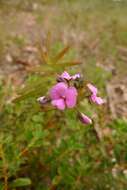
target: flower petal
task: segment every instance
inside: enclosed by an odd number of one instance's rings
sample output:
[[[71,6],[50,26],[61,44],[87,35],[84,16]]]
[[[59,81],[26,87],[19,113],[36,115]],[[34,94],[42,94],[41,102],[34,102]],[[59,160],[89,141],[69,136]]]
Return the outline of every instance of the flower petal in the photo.
[[[90,100],[94,103],[97,103],[95,104],[100,105],[104,103],[105,102],[101,97],[97,97],[97,96],[93,94],[93,95],[90,96]]]
[[[69,74],[69,72],[68,74],[65,70],[60,77],[63,79],[70,80],[72,78]]]
[[[76,74],[72,76],[72,79],[75,80],[80,78],[81,77],[80,74]]]
[[[65,98],[66,96],[66,101],[65,101],[68,108],[72,108],[76,105],[77,97],[77,91],[75,87],[69,87],[66,92]]]
[[[79,117],[80,121],[84,124],[92,124],[92,121],[89,117],[82,113],[79,113]]]
[[[60,99],[61,97],[65,96],[66,91],[68,87],[67,86],[64,82],[59,82],[61,83],[57,83],[55,86],[54,85],[50,91],[50,96],[52,100]]]
[[[93,85],[89,83],[87,85],[88,88],[91,92],[92,93],[96,95],[98,91],[96,87]]]
[[[50,99],[49,100],[46,96],[42,96],[42,97],[37,98],[37,101],[41,104],[46,104]]]
[[[52,102],[51,102],[53,106],[54,106],[58,109],[60,110],[64,110],[65,108],[65,103],[63,99],[60,99],[56,100],[52,100]]]

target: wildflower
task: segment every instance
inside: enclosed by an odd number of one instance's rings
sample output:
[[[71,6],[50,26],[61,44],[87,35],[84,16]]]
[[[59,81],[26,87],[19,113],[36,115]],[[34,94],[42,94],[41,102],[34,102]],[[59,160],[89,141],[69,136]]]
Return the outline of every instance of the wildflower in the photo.
[[[98,104],[96,105],[100,105],[104,103],[104,100],[100,97],[97,96],[98,90],[95,86],[89,83],[88,82],[87,86],[91,93],[92,93],[90,97],[90,99],[92,102]]]
[[[70,76],[68,72],[64,71],[58,78],[58,79],[59,82],[63,82],[65,80],[69,81],[72,80],[76,80],[76,79],[81,77],[80,74],[77,74]]]
[[[50,90],[51,104],[56,107],[56,108],[60,110],[64,110],[67,106],[67,108],[72,108],[76,105],[77,97],[77,91],[75,87],[68,87],[68,85],[67,84],[63,82],[60,82],[57,84]]]
[[[104,103],[104,101],[101,97],[97,97],[97,96],[93,94],[90,96],[90,100],[94,103],[97,103],[95,104],[100,105]]]
[[[65,70],[60,76],[60,78],[66,79],[67,80],[71,80],[72,78],[69,74],[69,72],[68,74]]]
[[[80,120],[83,124],[92,124],[92,121],[89,117],[82,113],[78,113],[80,114],[78,115]]]
[[[89,83],[88,82],[87,86],[91,93],[96,95],[98,91],[96,87],[93,85]]]
[[[74,80],[79,79],[81,76],[79,73],[72,76],[73,81]]]

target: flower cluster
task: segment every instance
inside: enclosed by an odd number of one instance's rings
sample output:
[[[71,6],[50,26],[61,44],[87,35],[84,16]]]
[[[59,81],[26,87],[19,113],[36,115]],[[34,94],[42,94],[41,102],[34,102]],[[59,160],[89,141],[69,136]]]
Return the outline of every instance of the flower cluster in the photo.
[[[75,84],[71,82],[80,81],[78,80],[82,77],[81,76],[80,74],[76,74],[71,76],[65,70],[62,74],[57,77],[57,84],[55,85],[50,89],[48,97],[44,96],[37,99],[40,103],[42,105],[49,103],[55,108],[59,110],[63,110],[69,108],[73,108],[76,106],[78,97],[78,89],[73,85]],[[89,83],[86,86],[86,87],[90,94],[89,99],[91,103],[96,103],[94,104],[100,105],[104,103],[104,100],[100,97],[98,95],[98,89],[93,85]],[[80,121],[84,124],[92,124],[92,119],[90,118],[86,115],[80,112],[78,112],[78,117]]]
[[[90,99],[92,102],[98,104],[96,105],[100,105],[104,103],[104,100],[100,97],[97,96],[98,91],[96,87],[89,83],[88,82],[87,86],[91,93]]]

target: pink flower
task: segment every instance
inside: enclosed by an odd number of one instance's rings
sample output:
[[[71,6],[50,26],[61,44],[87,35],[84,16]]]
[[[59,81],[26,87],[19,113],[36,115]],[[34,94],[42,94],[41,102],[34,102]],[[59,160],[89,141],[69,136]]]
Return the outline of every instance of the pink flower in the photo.
[[[96,105],[100,105],[104,103],[105,102],[102,98],[97,96],[98,90],[95,86],[89,83],[88,82],[87,86],[91,93],[92,93],[90,97],[90,99],[92,102],[98,104]]]
[[[60,82],[54,86],[50,91],[51,102],[53,106],[54,106],[58,109],[63,110],[67,107],[68,108],[72,108],[76,105],[77,97],[77,91],[75,87],[68,87],[68,85],[63,82]]]
[[[58,79],[60,82],[65,80],[69,81],[70,80],[76,80],[76,79],[81,77],[80,74],[77,74],[70,76],[68,72],[64,71],[58,78]]]
[[[89,83],[87,85],[88,89],[92,92],[91,93],[96,95],[98,91],[96,87],[93,85]]]
[[[68,74],[65,70],[60,76],[60,78],[68,80],[71,80],[72,78],[69,74],[69,72]]]
[[[92,124],[92,121],[89,117],[82,113],[79,113],[79,117],[80,121],[84,124]]]
[[[104,101],[101,97],[97,97],[97,96],[93,94],[90,96],[90,100],[94,103],[97,103],[95,104],[100,105],[104,103]]]
[[[79,73],[72,76],[73,81],[74,80],[75,80],[81,77],[81,75]]]

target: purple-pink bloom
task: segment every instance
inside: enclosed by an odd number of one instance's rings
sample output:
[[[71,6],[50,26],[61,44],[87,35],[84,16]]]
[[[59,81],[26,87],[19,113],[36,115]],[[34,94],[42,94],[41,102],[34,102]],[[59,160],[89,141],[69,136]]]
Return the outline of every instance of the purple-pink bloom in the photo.
[[[68,85],[63,82],[60,82],[56,84],[50,91],[51,102],[53,106],[54,106],[58,109],[63,110],[67,107],[68,108],[72,108],[76,105],[77,99],[77,91],[75,87],[68,87]]]
[[[62,98],[65,97],[65,93],[68,87],[69,86],[65,83],[63,82],[59,82],[61,83],[57,83],[55,86],[54,85],[50,91],[50,96],[52,100],[56,100],[60,98],[61,96]]]
[[[79,73],[72,76],[73,81],[74,80],[75,80],[81,77],[81,75]]]
[[[104,100],[100,97],[95,96],[97,95],[92,94],[90,97],[90,99],[92,102],[97,104],[100,105],[104,103]]]
[[[66,92],[66,104],[68,108],[72,108],[76,105],[77,99],[77,94],[78,96],[77,91],[75,87],[69,87]]]
[[[69,81],[70,80],[76,80],[76,79],[81,77],[80,74],[77,74],[70,76],[71,75],[67,72],[65,71],[58,77],[59,81],[65,80]]]
[[[96,87],[93,85],[89,83],[87,85],[88,89],[92,92],[91,93],[96,95],[98,91]]]
[[[69,72],[68,74],[65,70],[60,76],[60,78],[68,80],[71,80],[72,78],[69,74]]]
[[[53,106],[57,107],[58,109],[63,110],[65,109],[65,103],[63,99],[61,98],[62,99],[52,100],[52,102],[51,102]]]
[[[88,82],[87,86],[91,92],[92,93],[90,97],[90,99],[92,102],[98,104],[96,105],[100,105],[104,103],[105,102],[102,98],[97,96],[98,90],[95,86],[89,83]]]
[[[79,117],[80,121],[84,124],[92,124],[92,121],[89,117],[82,113],[79,113]]]

